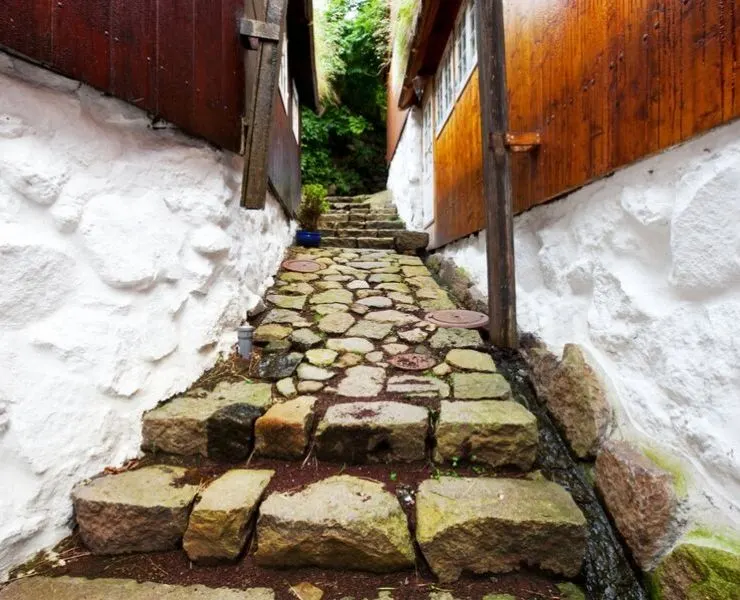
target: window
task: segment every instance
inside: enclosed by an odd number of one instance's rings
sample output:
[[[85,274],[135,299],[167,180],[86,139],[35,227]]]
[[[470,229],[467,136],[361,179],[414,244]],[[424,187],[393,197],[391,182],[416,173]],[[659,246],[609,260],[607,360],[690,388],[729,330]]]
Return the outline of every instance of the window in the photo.
[[[435,80],[435,92],[434,96],[437,133],[441,132],[459,96],[465,88],[477,63],[477,30],[476,5],[475,0],[470,0],[462,8],[455,24],[452,35],[439,66]]]
[[[278,85],[280,93],[286,113],[287,115],[289,111],[289,79],[288,56],[288,41],[286,36],[281,45],[281,59]]]
[[[294,135],[297,142],[300,142],[300,115],[299,98],[297,89],[294,81],[293,80],[292,91],[292,126]]]

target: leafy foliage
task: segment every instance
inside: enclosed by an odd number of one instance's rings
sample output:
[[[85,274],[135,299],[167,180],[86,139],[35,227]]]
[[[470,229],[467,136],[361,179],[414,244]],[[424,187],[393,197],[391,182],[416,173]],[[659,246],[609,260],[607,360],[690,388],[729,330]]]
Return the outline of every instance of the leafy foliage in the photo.
[[[318,228],[318,223],[319,217],[327,211],[329,207],[327,199],[327,190],[321,184],[309,184],[302,187],[302,200],[298,214],[298,220],[301,228],[307,231],[316,231]]]
[[[304,183],[320,183],[330,189],[332,193],[345,195],[378,191],[384,187],[386,177],[385,154],[385,131],[386,97],[384,77],[388,61],[389,18],[387,0],[328,0],[326,11],[317,18],[321,41],[318,62],[329,91],[325,91],[322,100],[326,110],[319,116],[307,111],[303,113],[302,168]]]

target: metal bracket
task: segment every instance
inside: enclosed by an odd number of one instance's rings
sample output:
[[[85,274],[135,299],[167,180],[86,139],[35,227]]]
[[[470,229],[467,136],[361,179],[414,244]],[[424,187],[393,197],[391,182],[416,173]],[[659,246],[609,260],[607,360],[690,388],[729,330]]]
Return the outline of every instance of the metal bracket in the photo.
[[[243,46],[249,50],[258,50],[260,41],[267,41],[277,43],[280,41],[280,25],[271,23],[244,18],[240,20],[240,36]]]
[[[519,133],[515,133],[509,132],[505,134],[498,132],[490,133],[489,143],[490,147],[497,156],[501,156],[508,150],[514,153],[519,153],[530,152],[538,148],[541,144],[541,136],[539,132]]]

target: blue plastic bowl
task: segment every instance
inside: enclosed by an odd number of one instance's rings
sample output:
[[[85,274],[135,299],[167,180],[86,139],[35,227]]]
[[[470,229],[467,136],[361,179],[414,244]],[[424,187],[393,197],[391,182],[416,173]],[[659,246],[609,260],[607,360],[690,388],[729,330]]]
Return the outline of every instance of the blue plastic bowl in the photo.
[[[307,247],[319,247],[321,240],[321,235],[319,232],[315,232],[303,230],[298,230],[296,236],[297,242],[300,246]]]

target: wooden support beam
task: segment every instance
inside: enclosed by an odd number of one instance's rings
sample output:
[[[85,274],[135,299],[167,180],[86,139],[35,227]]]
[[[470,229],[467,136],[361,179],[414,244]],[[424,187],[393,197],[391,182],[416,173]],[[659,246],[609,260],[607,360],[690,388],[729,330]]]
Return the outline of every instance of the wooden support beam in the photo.
[[[284,37],[288,0],[266,0],[266,11],[264,23],[260,30],[273,38],[277,27],[278,39],[262,38],[259,45],[258,69],[252,105],[247,107],[247,114],[245,127],[244,166],[241,204],[248,209],[263,209],[268,187],[268,155],[272,124],[273,104],[276,100],[280,67],[280,42]]]
[[[481,98],[484,180],[484,199],[486,208],[489,312],[491,341],[497,346],[514,348],[518,345],[513,231],[512,192],[509,156],[506,140],[508,129],[508,101],[505,60],[505,41],[503,0],[477,0],[477,8],[480,100]]]

